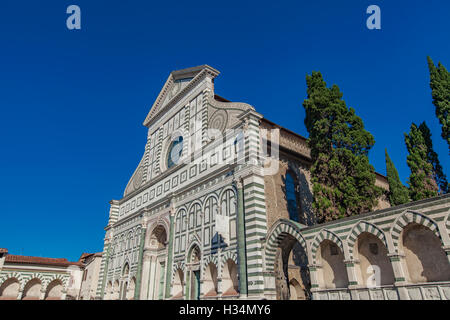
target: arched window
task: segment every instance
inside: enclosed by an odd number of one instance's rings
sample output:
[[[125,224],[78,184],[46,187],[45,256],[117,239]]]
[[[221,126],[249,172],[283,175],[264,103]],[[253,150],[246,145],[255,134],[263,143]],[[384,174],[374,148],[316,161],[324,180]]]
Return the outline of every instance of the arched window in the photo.
[[[183,147],[183,138],[184,137],[180,136],[179,137],[172,141],[168,151],[167,163],[167,167],[168,169],[174,166],[175,165],[179,164],[181,158]]]
[[[222,196],[221,203],[221,214],[230,217],[234,216],[236,213],[236,199],[235,192],[231,190],[227,190]]]
[[[294,221],[299,222],[299,218],[297,202],[297,197],[296,192],[295,181],[291,173],[287,172],[289,173],[286,173],[285,184],[287,207],[288,205],[289,218]]]

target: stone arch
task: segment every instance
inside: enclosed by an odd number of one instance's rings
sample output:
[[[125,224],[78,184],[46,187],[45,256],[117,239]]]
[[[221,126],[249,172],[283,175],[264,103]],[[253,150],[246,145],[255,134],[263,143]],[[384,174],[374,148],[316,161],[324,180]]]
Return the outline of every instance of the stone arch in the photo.
[[[366,231],[362,231],[357,237],[352,248],[351,259],[358,262],[353,266],[357,276],[356,279],[359,285],[371,288],[376,287],[390,285],[394,284],[395,278],[393,267],[389,257],[389,252],[385,242],[379,237],[373,233]]]
[[[172,273],[172,280],[173,282],[177,271],[182,270],[180,271],[185,272],[185,262],[183,261],[178,261],[173,264]]]
[[[0,285],[1,285],[10,278],[16,278],[20,285],[20,288],[23,288],[24,282],[24,280],[22,274],[18,272],[7,272],[9,273],[2,274],[0,277]]]
[[[32,278],[36,278],[40,280],[43,285],[45,283],[45,279],[42,273],[35,273],[31,276],[30,280]]]
[[[306,242],[300,232],[299,227],[295,222],[284,219],[280,219],[272,226],[268,233],[265,248],[265,263],[266,271],[270,272],[274,272],[274,264],[276,252],[277,249],[286,236],[290,235],[296,239],[307,253],[307,247]]]
[[[311,251],[314,264],[318,263],[317,262],[317,251],[324,240],[328,240],[332,242],[338,246],[344,254],[345,256],[344,250],[343,243],[341,239],[334,233],[326,229],[322,229],[316,237],[315,237],[311,247]]]
[[[166,243],[168,238],[169,232],[169,228],[165,220],[157,220],[147,229],[151,231],[147,233],[145,241],[146,245],[146,247],[155,247],[158,243],[158,248],[161,249],[162,247],[166,247]],[[155,242],[155,239],[157,243],[153,243]]]
[[[403,255],[401,262],[405,273],[406,281],[410,283],[423,283],[443,281],[450,281],[450,266],[448,257],[442,245],[442,241],[433,230],[425,225],[413,222],[404,226],[400,235],[401,241],[398,242],[399,250]]]
[[[202,271],[204,271],[208,265],[208,264],[212,263],[216,265],[217,268],[219,265],[218,261],[218,257],[215,255],[209,255],[205,257],[203,262]]]
[[[188,250],[186,250],[184,265],[186,265],[190,263],[189,258],[191,257],[192,253],[193,250],[197,247],[200,252],[200,256],[201,254],[202,248],[200,244],[201,242],[197,239],[198,238],[194,235],[190,241],[188,247],[187,245]]]
[[[346,266],[344,253],[341,247],[332,240],[328,239],[324,239],[320,241],[317,251],[314,256],[315,263],[318,267],[317,272],[317,278],[319,289],[325,289],[348,288],[349,281]]]
[[[365,221],[361,220],[353,227],[350,233],[347,238],[347,243],[350,257],[353,261],[354,257],[354,248],[357,238],[358,240],[359,235],[365,232],[369,233],[373,235],[379,239],[385,246],[389,252],[389,249],[385,234],[380,228],[373,224]]]
[[[169,224],[167,220],[163,218],[161,218],[152,222],[149,222],[146,229],[150,231],[149,234],[152,234],[157,227],[162,226],[167,234],[169,234],[169,230],[170,228]]]
[[[221,272],[221,276],[222,278],[224,267],[226,262],[231,259],[232,260],[237,264],[238,263],[237,258],[237,253],[233,251],[225,251],[221,257],[220,268]]]
[[[37,300],[40,298],[41,292],[43,285],[43,281],[37,277],[33,277],[29,280],[28,280],[24,287],[23,293],[22,296],[22,300]]]
[[[21,281],[16,277],[12,276],[5,279],[4,280],[0,286],[0,299],[3,300],[16,300],[18,297],[19,291],[21,287]]]
[[[403,230],[407,225],[411,223],[415,223],[421,225],[430,229],[440,240],[443,246],[444,244],[442,238],[440,234],[438,226],[436,222],[430,218],[420,213],[412,211],[406,211],[398,217],[391,228],[391,235],[395,251],[398,252],[399,248],[399,243],[401,238],[401,234]]]
[[[63,297],[64,285],[62,280],[57,277],[55,277],[47,286],[45,296],[45,300],[61,300]]]
[[[62,284],[64,288],[64,290],[67,286],[67,277],[64,277],[66,276],[59,274],[55,274],[57,275],[53,275],[50,279],[47,280],[47,286],[52,282],[56,280],[59,280]]]

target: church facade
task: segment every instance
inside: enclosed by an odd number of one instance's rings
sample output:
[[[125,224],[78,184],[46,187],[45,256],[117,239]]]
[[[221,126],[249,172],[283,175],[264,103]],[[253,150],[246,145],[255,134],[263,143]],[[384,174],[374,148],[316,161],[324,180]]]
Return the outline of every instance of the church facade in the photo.
[[[266,119],[249,104],[231,102],[215,94],[214,80],[220,73],[209,65],[172,71],[143,123],[148,129],[147,139],[142,158],[125,189],[122,199],[111,201],[96,295],[98,299],[140,299],[144,300],[185,299],[450,299],[449,230],[450,197],[445,196],[391,208],[385,196],[380,198],[374,212],[317,225],[311,206],[312,198],[309,168],[311,161],[306,139]],[[377,173],[376,184],[388,191],[387,178]]]

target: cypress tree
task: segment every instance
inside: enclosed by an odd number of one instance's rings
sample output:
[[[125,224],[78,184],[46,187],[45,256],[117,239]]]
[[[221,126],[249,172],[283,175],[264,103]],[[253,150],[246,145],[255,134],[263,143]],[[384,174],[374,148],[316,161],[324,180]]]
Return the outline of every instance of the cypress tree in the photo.
[[[436,152],[434,151],[431,136],[431,132],[425,122],[422,122],[419,127],[425,142],[427,149],[427,158],[428,162],[432,164],[433,168],[433,177],[437,184],[439,189],[439,194],[448,193],[448,184],[446,176],[444,173]]]
[[[401,182],[399,177],[398,172],[388,154],[387,149],[385,149],[386,172],[387,178],[389,185],[389,191],[388,196],[391,206],[394,206],[409,202],[408,190]]]
[[[361,213],[372,209],[381,193],[381,189],[375,185],[375,174],[373,166],[369,164],[368,153],[374,142],[373,136],[365,130],[362,120],[355,113],[354,109],[347,107],[340,91],[336,85],[328,88],[320,72],[315,72],[306,76],[307,88],[307,97],[303,104],[306,113],[305,124],[309,134],[308,144],[311,150],[312,164],[311,171],[314,197],[313,206],[315,208],[318,222],[328,221],[343,217]]]
[[[430,87],[432,91],[433,104],[435,105],[435,113],[441,124],[442,128],[441,137],[448,142],[449,149],[450,154],[450,74],[443,65],[439,62],[437,68],[434,64],[431,58],[427,57],[430,75]]]
[[[427,147],[425,143],[425,140],[419,128],[413,123],[411,126],[409,134],[404,133],[405,139],[405,143],[409,154],[407,157],[407,163],[411,171],[411,174],[408,180],[410,198],[414,201],[437,196],[438,188],[436,182],[433,178],[433,168],[432,164],[428,162],[427,155]]]

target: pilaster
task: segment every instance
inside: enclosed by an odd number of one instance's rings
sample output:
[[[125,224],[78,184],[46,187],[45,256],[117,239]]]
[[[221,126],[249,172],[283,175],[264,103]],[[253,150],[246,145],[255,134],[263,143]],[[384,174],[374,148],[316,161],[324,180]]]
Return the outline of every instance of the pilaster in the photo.
[[[172,270],[173,250],[174,225],[174,222],[175,208],[173,207],[173,203],[171,203],[171,208],[169,216],[170,219],[169,236],[168,252],[167,259],[166,271],[165,292],[165,298],[168,299],[171,297],[171,293],[170,287],[171,289]]]
[[[355,289],[359,288],[358,284],[358,280],[356,272],[357,265],[359,265],[359,260],[354,259],[352,260],[348,259],[350,260],[345,260],[343,261],[345,265],[347,273],[348,281],[348,289],[349,289],[352,300],[358,300],[359,298],[357,291]]]
[[[239,289],[240,295],[246,297],[248,293],[247,274],[247,263],[245,231],[244,206],[244,200],[243,185],[241,180],[233,182],[237,191],[238,209],[237,216],[238,223],[237,226],[237,239],[239,270]]]
[[[403,270],[402,261],[405,257],[403,253],[399,252],[400,253],[392,253],[388,254],[388,257],[391,263],[393,270],[395,281],[393,286],[397,287],[397,291],[399,295],[400,300],[408,300],[410,299],[406,289],[405,286],[407,284],[405,271]]]
[[[143,256],[145,242],[147,226],[147,222],[145,218],[141,227],[141,234],[139,250],[138,263],[136,275],[136,282],[134,296],[134,300],[139,300],[140,298],[142,274]]]
[[[99,275],[99,279],[101,279],[101,280],[97,289],[97,298],[103,300],[104,295],[104,291],[107,277],[109,260],[111,243],[110,244],[112,237],[112,231],[111,231],[110,235],[105,237],[104,242],[104,248],[102,257],[102,261]]]

